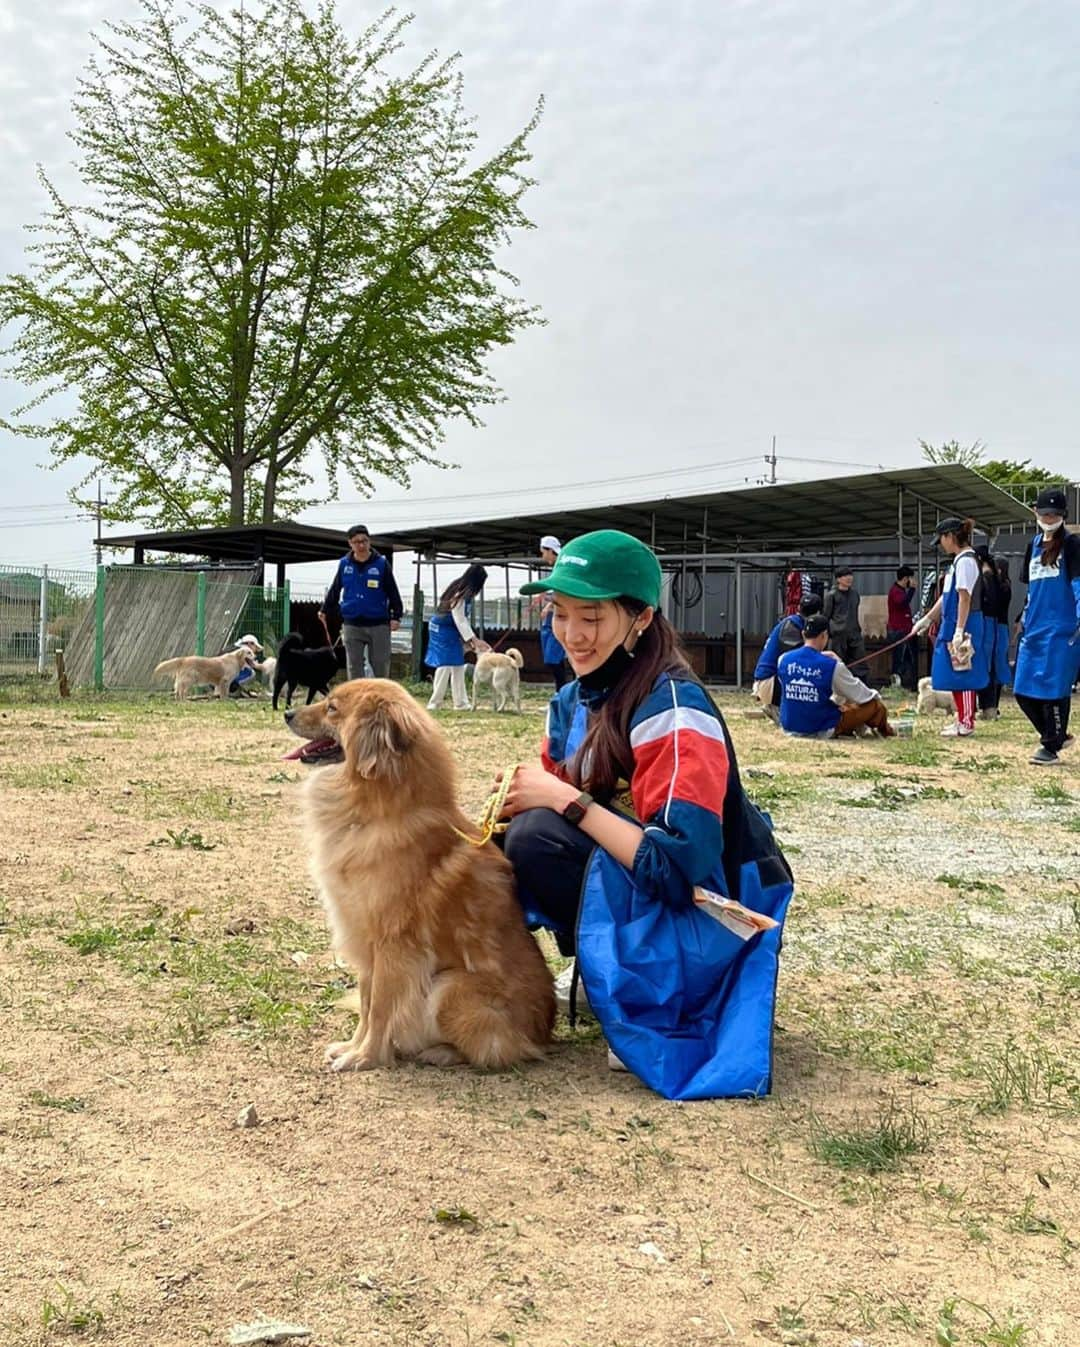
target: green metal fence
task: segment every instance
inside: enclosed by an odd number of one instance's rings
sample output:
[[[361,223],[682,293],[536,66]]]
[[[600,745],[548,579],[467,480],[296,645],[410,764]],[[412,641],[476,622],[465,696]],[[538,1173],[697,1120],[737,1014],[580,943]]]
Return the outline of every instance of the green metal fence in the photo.
[[[308,587],[296,593],[287,582],[282,588],[252,585],[253,572],[246,569],[193,570],[179,567],[115,565],[82,572],[0,566],[0,677],[56,677],[56,652],[62,649],[70,683],[100,689],[153,689],[168,684],[152,672],[159,661],[185,654],[216,654],[231,647],[240,635],[252,632],[272,655],[290,628],[290,610],[293,599],[322,599],[322,587]]]

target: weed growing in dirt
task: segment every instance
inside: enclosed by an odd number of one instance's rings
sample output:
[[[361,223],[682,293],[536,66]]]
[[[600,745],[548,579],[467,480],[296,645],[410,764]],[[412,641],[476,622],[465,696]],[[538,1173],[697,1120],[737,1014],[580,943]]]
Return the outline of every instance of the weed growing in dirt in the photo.
[[[153,921],[140,926],[118,925],[112,923],[94,924],[88,923],[82,911],[77,911],[80,926],[62,938],[62,942],[83,956],[113,950],[128,942],[142,943],[152,939],[158,931]]]
[[[957,1295],[944,1301],[937,1313],[935,1340],[936,1347],[959,1347],[965,1340],[961,1335],[963,1330],[958,1321],[958,1307],[967,1306],[990,1322],[985,1326],[981,1324],[975,1326],[968,1341],[975,1347],[1023,1347],[1030,1329],[1008,1314],[1003,1324],[985,1305]]]
[[[49,763],[26,766],[9,766],[0,771],[0,783],[13,789],[29,791],[42,790],[68,790],[86,786],[90,780],[90,773],[86,764],[91,760],[84,758],[72,758],[62,763]]]
[[[1037,785],[1033,788],[1033,798],[1038,802],[1054,806],[1064,806],[1073,803],[1072,797],[1068,791],[1057,782],[1050,782]]]
[[[928,800],[960,799],[960,793],[944,787],[912,783],[899,785],[892,782],[878,782],[871,790],[867,796],[841,800],[842,805],[853,808],[870,808],[894,811],[913,803]]]
[[[84,1111],[86,1106],[85,1102],[82,1098],[74,1096],[60,1097],[51,1095],[39,1090],[32,1090],[29,1096],[31,1102],[41,1107],[56,1109],[70,1113],[78,1113]]]
[[[940,746],[934,743],[917,740],[901,740],[893,739],[888,741],[886,751],[890,762],[906,766],[934,767],[939,764],[942,752]]]
[[[1025,1047],[1010,1037],[996,1052],[990,1052],[971,1063],[970,1075],[982,1085],[982,1092],[977,1102],[978,1111],[990,1114],[1002,1113],[1015,1104],[1031,1109],[1044,1108],[1072,1112],[1080,1111],[1080,1078],[1043,1043]]]
[[[817,1115],[811,1115],[809,1148],[813,1154],[826,1163],[842,1169],[859,1169],[871,1174],[895,1170],[906,1157],[929,1150],[929,1127],[911,1103],[906,1109],[898,1106],[894,1098],[867,1126],[860,1126],[858,1117],[850,1130],[833,1129]]]
[[[218,844],[207,841],[200,832],[194,832],[185,826],[178,831],[166,828],[166,837],[150,842],[147,846],[154,847],[171,847],[176,849],[189,848],[197,851],[206,852],[214,850]]]
[[[1004,888],[996,883],[949,873],[944,873],[935,877],[935,883],[939,883],[956,890],[984,893],[991,896],[1003,896],[1005,892]]]
[[[48,1298],[42,1302],[41,1319],[43,1327],[48,1331],[58,1330],[71,1334],[96,1334],[104,1328],[105,1316],[92,1300],[84,1304],[78,1303],[73,1292],[61,1284],[58,1288],[60,1293],[59,1302]]]
[[[478,1217],[465,1208],[458,1205],[436,1209],[433,1214],[433,1218],[437,1223],[463,1229],[470,1233],[475,1233],[480,1223]]]

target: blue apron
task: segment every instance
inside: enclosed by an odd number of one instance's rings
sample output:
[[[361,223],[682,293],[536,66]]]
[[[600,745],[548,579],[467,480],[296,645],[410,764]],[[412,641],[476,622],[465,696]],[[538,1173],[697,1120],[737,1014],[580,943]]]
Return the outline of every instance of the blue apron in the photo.
[[[729,799],[724,811],[724,841],[727,865],[719,863],[703,886],[782,923],[745,941],[699,908],[677,909],[635,887],[629,871],[597,845],[585,873],[576,934],[578,965],[589,1003],[613,1051],[634,1075],[665,1098],[686,1100],[764,1095],[771,1089],[774,1011],[783,919],[793,892],[792,878],[773,840],[770,822],[743,794],[732,754]],[[569,758],[580,744],[587,726],[587,708],[579,704],[565,747]],[[540,913],[526,912],[530,925],[552,925]]]
[[[1068,577],[1062,552],[1057,567],[1046,567],[1041,562],[1041,535],[1036,535],[1030,554],[1027,602],[1023,614],[1023,629],[1018,652],[1013,686],[1014,694],[1044,700],[1057,700],[1069,696],[1080,669],[1080,643],[1068,645],[1078,625],[1078,601]]]
[[[966,629],[975,649],[971,669],[958,671],[953,668],[947,647],[956,630],[959,592],[955,584],[955,559],[949,572],[954,582],[943,594],[941,623],[935,644],[931,672],[933,689],[945,691],[977,691],[986,687],[989,680],[989,670],[984,632],[984,620],[981,611],[974,610],[977,596],[973,595],[973,604],[967,620]]]
[[[549,612],[542,620],[540,630],[540,643],[543,662],[547,664],[561,664],[565,657],[564,649],[553,633],[553,615]]]
[[[994,620],[994,631],[993,661],[991,667],[993,681],[1003,686],[1011,684],[1013,679],[1013,672],[1008,659],[1010,640],[1009,623]]]
[[[430,618],[428,632],[428,641],[424,662],[430,668],[462,666],[465,662],[464,644],[451,612],[437,613]]]

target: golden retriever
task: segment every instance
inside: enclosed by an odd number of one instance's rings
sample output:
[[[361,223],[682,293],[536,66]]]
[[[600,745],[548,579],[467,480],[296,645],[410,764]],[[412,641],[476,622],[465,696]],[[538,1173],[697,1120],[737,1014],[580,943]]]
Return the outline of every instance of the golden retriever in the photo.
[[[510,648],[505,653],[487,652],[480,654],[476,662],[473,679],[472,710],[476,711],[478,694],[482,686],[491,686],[493,710],[502,712],[512,700],[516,710],[520,713],[520,670],[523,664],[523,657],[516,648]]]
[[[212,657],[188,656],[165,660],[156,666],[154,674],[171,674],[174,678],[174,695],[179,700],[186,699],[192,688],[199,685],[213,684],[219,698],[226,698],[231,684],[245,665],[254,667],[254,660],[248,647],[242,646],[220,656]]]
[[[326,911],[336,954],[356,973],[359,1022],[351,1039],[330,1044],[325,1056],[334,1071],[392,1066],[396,1053],[442,1067],[465,1062],[484,1068],[503,1068],[521,1060],[542,1057],[552,1031],[555,1009],[552,976],[517,904],[510,865],[494,845],[472,846],[453,831],[476,832],[455,801],[455,772],[448,745],[434,720],[396,682],[361,678],[336,686],[326,700],[284,714],[290,729],[310,743],[290,757],[338,760],[315,770],[303,788],[304,816],[313,876]]]

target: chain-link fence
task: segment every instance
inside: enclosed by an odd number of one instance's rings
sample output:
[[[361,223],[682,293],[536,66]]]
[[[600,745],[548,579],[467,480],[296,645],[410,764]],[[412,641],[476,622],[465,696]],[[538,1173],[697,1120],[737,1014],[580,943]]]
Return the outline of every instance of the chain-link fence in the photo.
[[[289,629],[292,601],[322,599],[322,588],[291,589],[252,585],[253,572],[250,568],[198,570],[183,567],[114,565],[91,571],[67,571],[0,566],[0,677],[56,676],[56,652],[62,652],[70,684],[106,689],[150,689],[164,684],[152,672],[160,661],[186,654],[216,654],[231,647],[241,634],[254,634],[271,655]]]

